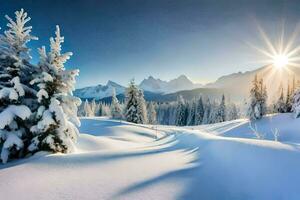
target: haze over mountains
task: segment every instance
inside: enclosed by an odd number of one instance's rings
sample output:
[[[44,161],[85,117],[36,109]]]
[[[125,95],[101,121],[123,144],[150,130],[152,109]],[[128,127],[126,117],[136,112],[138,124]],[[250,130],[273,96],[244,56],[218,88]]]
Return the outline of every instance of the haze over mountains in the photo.
[[[269,93],[269,101],[273,101],[276,96],[281,84],[286,88],[289,81],[291,83],[294,76],[296,80],[300,80],[300,68],[294,67],[290,67],[287,69],[277,70],[270,66],[264,66],[252,71],[234,73],[229,75],[222,76],[214,82],[204,85],[194,83],[184,75],[179,76],[179,77],[169,81],[166,81],[150,76],[142,81],[139,85],[140,88],[144,90],[146,100],[161,101],[169,101],[176,100],[178,95],[182,95],[187,99],[197,97],[200,95],[211,97],[218,97],[224,93],[227,96],[234,101],[241,101],[247,97],[248,97],[251,86],[251,82],[256,74],[264,79]],[[111,95],[112,88],[116,88],[116,93],[120,99],[124,98],[124,95],[126,87],[112,81],[108,81],[106,85],[100,85],[78,89],[73,93],[77,96],[83,99],[93,99],[100,100],[109,98]],[[284,77],[285,82],[280,81]]]

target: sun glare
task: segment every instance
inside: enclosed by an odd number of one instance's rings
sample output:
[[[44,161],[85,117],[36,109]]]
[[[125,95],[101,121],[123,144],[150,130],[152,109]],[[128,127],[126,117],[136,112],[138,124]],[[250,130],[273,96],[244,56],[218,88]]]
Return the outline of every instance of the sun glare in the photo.
[[[264,42],[265,46],[264,48],[260,48],[256,46],[249,43],[248,44],[256,50],[266,56],[266,60],[261,60],[261,62],[270,65],[275,69],[283,69],[289,71],[289,67],[300,67],[300,45],[296,42],[300,32],[300,24],[296,27],[293,33],[287,38],[285,38],[285,34],[284,23],[282,23],[280,36],[279,37],[276,41],[277,42],[272,42],[271,40],[261,26],[257,23],[257,27],[263,42]]]
[[[279,69],[283,68],[287,66],[289,62],[289,59],[287,55],[276,55],[275,57],[274,55],[273,62],[274,67],[275,67]]]

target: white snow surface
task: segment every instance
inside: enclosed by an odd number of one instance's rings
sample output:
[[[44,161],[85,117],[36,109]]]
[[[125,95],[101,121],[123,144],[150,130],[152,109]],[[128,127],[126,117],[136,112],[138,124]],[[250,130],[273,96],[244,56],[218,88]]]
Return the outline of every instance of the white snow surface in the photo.
[[[253,129],[249,128],[249,120],[243,119],[211,125],[192,127],[183,127],[139,125],[103,118],[82,118],[80,132],[75,152],[71,154],[58,154],[38,153],[31,157],[16,161],[0,166],[0,189],[1,199],[39,199],[43,200],[66,199],[78,200],[87,199],[153,199],[157,200],[176,199],[284,199],[292,200],[300,198],[299,182],[300,178],[300,132],[300,119],[293,119],[291,114],[281,114],[266,117],[252,125],[260,132],[265,135],[265,140],[258,140],[254,138]],[[279,133],[279,142],[273,141],[273,133],[276,128]]]

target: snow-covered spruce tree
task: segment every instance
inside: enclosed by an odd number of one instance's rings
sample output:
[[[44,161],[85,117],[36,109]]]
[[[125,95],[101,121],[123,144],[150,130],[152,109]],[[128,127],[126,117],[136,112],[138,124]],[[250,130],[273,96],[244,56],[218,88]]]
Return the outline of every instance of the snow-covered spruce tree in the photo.
[[[131,80],[129,86],[126,91],[125,113],[125,117],[128,122],[137,123],[145,123],[143,119],[145,116],[147,117],[146,111],[143,106],[145,106],[145,101],[143,100],[143,96],[142,92],[135,84],[134,80]],[[144,102],[141,102],[141,98],[142,100]]]
[[[262,116],[266,114],[267,110],[267,92],[266,87],[263,83],[263,81],[261,78],[259,81],[256,74],[255,77],[253,81],[253,85],[250,91],[250,101],[248,109],[248,115],[251,120],[254,120],[262,118]]]
[[[91,106],[90,105],[88,101],[89,100],[85,100],[84,104],[83,105],[83,113],[85,117],[91,117],[93,113],[92,112]]]
[[[91,116],[95,116],[97,111],[97,105],[95,99],[93,99],[90,104],[91,114]]]
[[[239,118],[240,114],[239,115],[239,110],[235,104],[234,103],[230,103],[226,108],[227,112],[226,119],[229,120],[234,120]]]
[[[260,95],[261,112],[262,112],[261,114],[262,116],[266,115],[268,110],[267,103],[267,98],[268,98],[267,94],[267,90],[266,85],[265,86],[263,80],[261,77],[260,84],[260,93],[261,97]]]
[[[221,102],[218,108],[217,109],[215,117],[215,121],[216,123],[220,122],[224,122],[226,119],[226,112],[225,97],[223,93],[222,97]]]
[[[294,113],[295,118],[296,118],[300,117],[300,89],[298,89],[295,93],[294,97],[292,110]]]
[[[36,91],[33,88],[29,83],[36,68],[29,63],[31,58],[29,54],[29,49],[26,45],[29,41],[38,39],[31,35],[32,26],[25,26],[30,21],[30,17],[27,17],[27,13],[23,9],[15,12],[15,21],[8,16],[5,16],[8,21],[8,28],[3,35],[0,35],[0,143],[1,159],[4,164],[10,158],[15,158],[25,156],[31,137],[31,135],[29,130],[30,124],[28,119],[36,106],[34,103]]]
[[[75,83],[75,78],[78,74],[80,70],[66,70],[64,64],[70,57],[73,53],[69,52],[61,54],[61,45],[64,41],[64,37],[60,36],[60,30],[58,26],[56,26],[55,38],[50,38],[50,52],[47,53],[45,47],[39,48],[40,58],[39,67],[43,73],[38,74],[31,83],[39,88],[37,95],[38,101],[40,105],[36,114],[36,124],[30,129],[34,136],[29,147],[30,151],[46,150],[47,151],[67,153],[73,150],[73,142],[75,142],[77,138],[78,132],[77,126],[79,126],[80,122],[77,116],[77,108],[81,102],[79,98],[73,96],[72,93]]]
[[[285,105],[285,112],[290,112],[292,111],[293,101],[293,93],[290,87],[290,85],[288,82],[287,91]]]
[[[208,121],[208,124],[217,123],[219,122],[217,117],[217,113],[218,113],[219,106],[215,100],[211,102],[210,107],[211,107],[210,109],[210,113]]]
[[[284,113],[286,109],[285,110],[285,105],[284,96],[283,87],[281,87],[280,92],[279,98],[278,99],[274,107],[275,107],[275,111],[280,113]]]
[[[155,124],[157,123],[157,119],[156,115],[157,115],[155,108],[155,106],[153,102],[150,102],[148,105],[148,110],[147,108],[148,112],[148,123],[151,124]]]
[[[203,117],[202,124],[209,124],[210,122],[211,111],[212,107],[210,101],[210,99],[208,98],[204,108],[204,113]]]
[[[109,105],[105,103],[103,103],[102,105],[101,103],[101,108],[102,116],[112,117],[111,116],[111,111],[110,113],[111,108],[110,110],[110,105]]]
[[[180,95],[177,100],[176,118],[175,125],[178,126],[183,126],[187,125],[187,110],[185,102],[182,96]]]
[[[198,99],[196,107],[195,120],[195,125],[199,125],[202,124],[203,119],[204,115],[204,107],[202,98],[200,95],[199,101]]]
[[[139,94],[138,99],[138,109],[139,119],[140,117],[139,121],[141,122],[138,122],[142,124],[146,124],[148,123],[147,106],[146,101],[145,101],[143,92],[140,88],[138,94]]]
[[[194,98],[190,103],[189,105],[188,112],[187,125],[191,126],[195,125],[196,113],[197,106],[196,101]]]
[[[116,96],[115,88],[113,88],[112,91],[112,98],[110,110],[111,110],[111,115],[113,119],[121,119],[123,118],[122,111],[120,104]]]

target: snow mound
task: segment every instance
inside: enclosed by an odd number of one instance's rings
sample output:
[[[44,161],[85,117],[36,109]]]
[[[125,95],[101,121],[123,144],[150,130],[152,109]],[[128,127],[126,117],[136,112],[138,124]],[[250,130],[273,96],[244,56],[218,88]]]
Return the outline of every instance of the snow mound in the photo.
[[[300,177],[300,149],[297,130],[299,120],[290,119],[290,115],[282,115],[270,116],[256,122],[259,131],[266,132],[266,138],[268,139],[269,128],[279,128],[281,140],[287,142],[277,142],[269,140],[262,140],[253,139],[247,120],[239,120],[212,125],[193,127],[183,127],[139,125],[103,118],[82,118],[76,153],[66,155],[58,154],[53,155],[45,154],[38,154],[29,158],[9,163],[0,167],[0,192],[3,199],[29,199],[119,199],[290,199],[300,199],[298,184]]]

